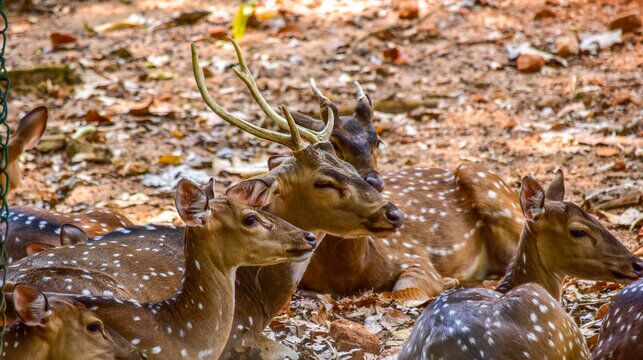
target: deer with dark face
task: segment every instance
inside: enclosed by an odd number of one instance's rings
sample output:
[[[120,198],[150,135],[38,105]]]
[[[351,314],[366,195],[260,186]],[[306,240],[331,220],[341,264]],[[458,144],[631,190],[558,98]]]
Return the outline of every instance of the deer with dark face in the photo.
[[[328,125],[319,132],[296,126],[291,114],[285,108],[283,117],[270,108],[259,92],[237,46],[234,42],[242,71],[235,69],[265,113],[276,122],[289,129],[289,135],[264,129],[231,115],[213,100],[206,88],[195,47],[193,47],[193,64],[197,83],[208,106],[226,121],[258,137],[284,145],[292,150],[292,157],[280,156],[269,160],[270,172],[232,186],[226,193],[229,197],[253,206],[261,207],[299,227],[318,234],[329,233],[342,236],[355,237],[376,234],[391,234],[402,225],[404,215],[359,176],[353,167],[337,158],[331,145],[327,140],[333,125],[333,113],[328,111]],[[183,250],[182,237],[173,230],[155,226],[144,228],[128,228],[116,231],[92,243],[94,254],[83,255],[77,248],[63,247],[44,252],[15,264],[10,271],[11,276],[21,276],[35,267],[61,266],[61,261],[77,260],[76,267],[89,271],[100,271],[112,275],[113,279],[105,282],[112,284],[111,288],[78,276],[74,278],[72,291],[86,290],[93,294],[102,294],[105,289],[116,295],[112,289],[119,284],[133,294],[138,301],[158,301],[170,296],[179,285],[182,271],[179,260]],[[263,358],[298,358],[297,354],[282,345],[266,341],[261,332],[289,299],[305,270],[307,262],[260,267],[241,267],[237,272],[235,319],[227,350],[232,353],[234,347],[261,344]],[[103,260],[112,256],[107,247],[112,245],[137,249],[136,258],[130,261],[125,258],[116,263]],[[41,280],[38,284],[48,290],[67,292],[66,287],[51,287]],[[145,271],[131,270],[136,263],[153,265],[144,266]],[[146,281],[154,278],[154,283]]]
[[[526,221],[515,256],[502,283],[493,291],[485,289],[460,289],[440,295],[422,314],[400,356],[399,360],[422,359],[482,358],[507,359],[590,359],[590,355],[579,328],[559,304],[563,277],[567,275],[588,279],[627,282],[643,275],[643,262],[631,253],[597,221],[575,204],[563,201],[564,191],[563,173],[559,171],[546,192],[531,176],[523,179],[520,200],[523,213]]]
[[[482,279],[492,275],[502,275],[514,252],[522,225],[517,193],[509,188],[498,176],[479,165],[463,164],[452,171],[438,168],[417,167],[386,171],[379,175],[377,169],[378,138],[373,125],[373,110],[370,100],[356,82],[358,97],[354,116],[342,117],[334,126],[330,139],[338,155],[356,167],[362,176],[381,192],[384,182],[387,188],[383,193],[402,207],[407,216],[405,226],[398,232],[388,237],[351,239],[327,236],[318,249],[302,281],[302,287],[326,293],[345,294],[367,289],[394,291],[390,296],[405,301],[409,304],[422,303],[456,282],[453,278],[464,280]],[[298,123],[311,128],[320,128],[325,123],[299,113],[295,118]]]
[[[128,219],[116,211],[104,209],[89,210],[75,214],[63,214],[25,206],[16,207],[10,206],[9,229],[6,240],[6,251],[9,263],[27,256],[29,244],[36,243],[46,246],[60,246],[59,240],[62,224],[72,224],[82,228],[91,236],[96,236],[110,232],[120,227],[131,226],[132,224]],[[19,157],[24,151],[35,148],[46,128],[48,115],[48,109],[44,106],[40,106],[32,110],[21,119],[15,132],[11,135],[8,147],[8,160],[7,173],[9,177],[9,191],[19,187],[22,175]],[[2,177],[0,184],[5,189],[6,178]]]
[[[235,202],[227,198],[211,198],[195,184],[187,180],[181,180],[177,188],[176,203],[177,211],[186,225],[184,239],[184,279],[174,294],[160,302],[125,301],[103,296],[67,296],[92,309],[103,322],[127,339],[151,359],[174,359],[185,358],[218,359],[230,333],[234,314],[235,276],[237,267],[250,265],[263,266],[272,265],[282,262],[303,262],[309,259],[316,245],[315,236],[293,226],[271,214]],[[135,254],[134,247],[123,246],[115,242],[105,242],[97,248],[112,250],[111,259],[121,259],[121,263],[127,263],[128,254]],[[93,243],[82,243],[75,246],[74,250],[81,254],[86,252],[91,258]],[[57,250],[64,250],[70,247],[59,247],[37,254],[56,259]],[[147,271],[148,264],[133,266],[134,274]]]
[[[607,314],[603,319],[596,345],[592,353],[592,358],[596,360],[627,360],[643,353],[643,279],[639,279],[621,290],[610,305]]]
[[[120,335],[104,325],[94,312],[90,311],[81,303],[67,299],[60,299],[55,296],[47,296],[30,286],[23,284],[11,285],[5,296],[9,308],[6,315],[14,321],[9,326],[2,339],[5,343],[0,359],[21,360],[45,360],[49,359],[62,360],[82,360],[86,359],[107,360],[126,360],[143,359],[142,355],[127,341]]]

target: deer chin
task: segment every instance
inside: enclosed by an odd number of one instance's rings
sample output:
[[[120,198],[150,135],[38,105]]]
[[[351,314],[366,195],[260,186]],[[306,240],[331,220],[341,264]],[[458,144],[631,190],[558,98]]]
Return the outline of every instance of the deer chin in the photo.
[[[376,235],[381,236],[385,236],[398,232],[399,228],[399,227],[394,226],[384,227],[380,226],[377,224],[371,224],[367,223],[364,225],[365,229],[369,232],[369,234],[365,234],[362,236]]]
[[[640,277],[639,275],[633,272],[623,272],[619,270],[610,270],[614,278],[614,281],[623,284],[628,284],[639,279]]]
[[[303,262],[309,260],[312,256],[314,252],[315,248],[316,247],[311,247],[313,248],[306,248],[308,249],[300,248],[295,248],[287,250],[288,255],[290,256],[292,260],[290,261],[295,262]]]

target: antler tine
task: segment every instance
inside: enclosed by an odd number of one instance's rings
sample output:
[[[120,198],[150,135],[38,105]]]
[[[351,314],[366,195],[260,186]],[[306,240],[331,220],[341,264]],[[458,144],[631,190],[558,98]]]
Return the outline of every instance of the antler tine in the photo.
[[[286,106],[284,104],[280,107],[288,123],[291,135],[292,140],[294,144],[302,148],[304,147],[302,139],[296,123],[290,112]]]
[[[357,100],[359,101],[361,99],[366,97],[366,95],[364,91],[359,82],[355,80],[354,83],[356,87],[357,95]]]
[[[301,149],[293,140],[291,136],[274,131],[265,129],[248,122],[233,115],[228,112],[215,101],[210,94],[205,83],[203,71],[200,65],[198,50],[193,42],[191,47],[192,53],[192,61],[193,71],[198,88],[204,101],[210,109],[227,122],[257,137],[270,141],[278,143],[287,147],[294,151]]]
[[[272,119],[275,123],[283,129],[290,129],[287,119],[278,114],[267,102],[260,92],[257,86],[253,76],[245,61],[239,45],[232,37],[230,40],[234,46],[241,70],[234,68],[232,69],[235,73],[244,83],[257,103],[268,118]],[[319,141],[318,135],[305,127],[297,126],[298,129],[301,136],[311,143],[315,143]]]
[[[309,78],[309,84],[311,89],[317,98],[320,104],[320,108],[323,110],[325,108],[328,114],[327,120],[323,129],[316,134],[319,136],[320,141],[325,141],[329,140],[334,124],[335,119],[334,116],[334,112],[332,108],[333,104],[327,97],[323,95],[321,91],[317,88],[315,80],[313,78]],[[320,113],[323,114],[323,111]]]

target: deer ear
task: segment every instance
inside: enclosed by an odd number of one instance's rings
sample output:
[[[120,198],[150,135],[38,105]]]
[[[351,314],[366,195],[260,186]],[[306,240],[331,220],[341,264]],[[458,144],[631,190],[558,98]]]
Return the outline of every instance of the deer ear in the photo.
[[[61,226],[60,239],[61,246],[74,245],[88,242],[89,238],[85,231],[78,227],[70,224],[65,224]]]
[[[252,207],[263,207],[270,204],[274,200],[276,192],[277,185],[274,177],[270,176],[263,176],[249,179],[236,184],[229,188],[226,192],[227,197]]]
[[[32,243],[27,244],[26,251],[27,255],[30,256],[34,255],[47,250],[55,248],[55,246],[50,244],[36,242],[32,242]]]
[[[48,113],[46,106],[41,106],[34,109],[24,116],[19,122],[19,124],[12,138],[11,143],[16,145],[18,153],[21,153],[26,150],[29,150],[35,147],[42,136],[46,128]]]
[[[544,210],[544,204],[545,194],[542,188],[535,179],[527,175],[522,181],[520,197],[520,201],[523,213],[523,214],[528,221],[534,221],[541,215]]]
[[[50,315],[48,303],[46,296],[41,292],[25,284],[18,284],[14,287],[13,294],[13,302],[15,310],[23,322],[28,326],[43,326],[43,320],[47,319]]]
[[[547,189],[545,198],[549,200],[558,201],[563,201],[565,195],[564,176],[562,170],[558,169]]]
[[[202,189],[206,196],[208,200],[214,199],[215,195],[214,187],[215,183],[215,182],[214,178],[210,178],[207,184],[205,184],[202,188]]]
[[[204,226],[204,222],[203,218],[209,214],[208,203],[208,198],[205,192],[201,189],[199,185],[187,179],[183,179],[178,182],[176,193],[175,202],[177,211],[186,225],[196,227]]]
[[[272,170],[280,165],[285,161],[291,158],[289,157],[291,156],[283,155],[278,155],[274,156],[271,156],[268,160],[268,166],[269,170]]]

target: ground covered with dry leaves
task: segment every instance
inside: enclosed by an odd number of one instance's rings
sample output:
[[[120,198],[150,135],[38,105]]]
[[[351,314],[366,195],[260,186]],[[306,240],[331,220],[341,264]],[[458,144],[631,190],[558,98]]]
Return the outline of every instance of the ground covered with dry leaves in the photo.
[[[641,245],[642,134],[643,52],[639,9],[636,1],[512,0],[359,1],[355,0],[261,0],[241,45],[269,103],[314,113],[317,106],[306,84],[311,76],[333,100],[349,113],[355,97],[352,81],[359,80],[376,104],[376,127],[387,146],[379,157],[382,170],[424,164],[452,168],[462,161],[483,162],[516,188],[522,175],[531,174],[546,182],[558,166],[566,171],[568,198],[588,208],[633,251]],[[244,177],[263,171],[268,156],[287,152],[284,148],[259,141],[233,128],[205,109],[191,74],[189,43],[198,42],[202,59],[207,59],[207,77],[214,95],[229,109],[267,126],[246,90],[230,70],[236,61],[232,47],[224,40],[236,11],[236,1],[40,1],[26,12],[18,11],[25,1],[12,3],[7,59],[14,85],[9,106],[12,126],[28,109],[44,103],[51,110],[47,133],[37,149],[24,156],[26,172],[22,187],[13,194],[12,202],[72,212],[95,206],[116,207],[137,223],[179,222],[173,207],[172,178],[178,171],[200,180],[214,175],[220,190]],[[272,323],[269,335],[299,350],[307,358],[394,358],[421,310],[381,301],[375,293],[342,298],[313,294],[295,294],[290,309]],[[591,343],[608,299],[616,293],[618,285],[568,280],[564,301]],[[328,333],[347,319],[364,325],[375,337],[362,334],[362,350],[347,351],[351,346]],[[363,354],[370,349],[379,355]]]

